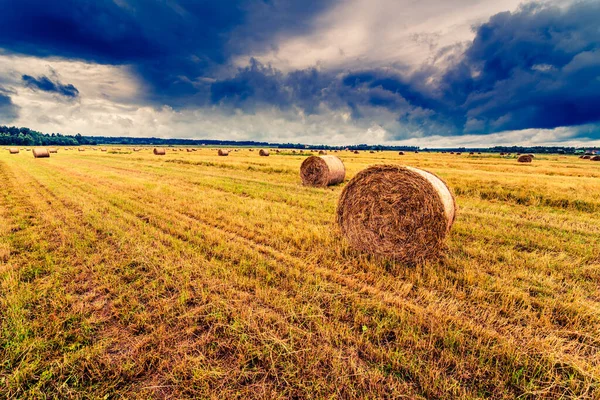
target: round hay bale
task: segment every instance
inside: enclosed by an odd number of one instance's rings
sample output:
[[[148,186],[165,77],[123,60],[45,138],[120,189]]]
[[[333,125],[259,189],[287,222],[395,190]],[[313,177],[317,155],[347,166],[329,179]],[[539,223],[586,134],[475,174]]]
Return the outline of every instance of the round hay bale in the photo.
[[[452,151],[449,153],[452,155],[456,154]]]
[[[402,150],[401,152],[400,150],[399,155],[405,155],[405,154]]]
[[[262,149],[259,151],[259,155],[262,156],[266,157],[270,155],[269,151],[267,150]]]
[[[59,151],[55,148],[51,148],[47,150],[50,152],[48,153],[55,154]]]
[[[166,155],[166,151],[165,148],[154,148],[153,151],[154,154],[157,155]]]
[[[463,153],[459,152],[454,153],[457,155],[461,155]]]
[[[531,163],[533,159],[531,156],[524,154],[518,157],[517,161],[521,163]]]
[[[356,150],[352,153],[357,154],[359,154],[359,152],[360,151]]]
[[[474,152],[470,152],[469,155],[474,155],[475,153]]]
[[[444,241],[455,219],[456,207],[454,196],[443,181],[432,173],[415,168],[392,165],[376,165],[359,172],[345,187],[339,199],[337,211],[337,221],[343,233],[353,248],[373,254],[387,257],[400,262],[415,263],[439,256],[445,248]]]
[[[101,152],[107,152],[107,148],[101,148]]]
[[[592,161],[600,161],[600,155],[596,155],[592,157],[589,159]]]
[[[45,148],[33,148],[32,151],[34,158],[49,158],[50,156],[50,152]]]
[[[83,148],[79,148],[78,151],[81,152],[85,151],[85,149]]]
[[[503,156],[506,154],[503,152],[502,152],[498,155]]]
[[[303,184],[307,186],[324,187],[337,184],[343,182],[345,178],[345,167],[343,163],[337,156],[311,156],[304,160],[300,168],[300,174]]]
[[[590,155],[585,155],[581,158],[586,159],[590,159],[591,158]]]
[[[221,149],[218,150],[218,155],[221,156],[228,156],[229,154],[229,150]]]
[[[375,153],[375,151],[371,150],[370,153]]]
[[[192,149],[188,149],[190,148],[186,149],[187,152],[193,152]]]
[[[327,155],[327,152],[323,150],[321,150],[317,153],[320,155]]]
[[[280,150],[276,150],[276,153],[280,153]]]
[[[19,149],[17,148],[10,148],[9,151],[10,154],[19,154]]]

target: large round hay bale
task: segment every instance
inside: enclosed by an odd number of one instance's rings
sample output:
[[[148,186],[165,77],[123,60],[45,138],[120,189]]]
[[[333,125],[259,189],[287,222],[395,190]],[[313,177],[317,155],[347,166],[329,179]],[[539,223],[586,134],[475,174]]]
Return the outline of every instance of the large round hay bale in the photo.
[[[153,153],[156,155],[166,155],[166,151],[165,148],[162,148],[158,147],[160,148],[155,148],[153,149]]]
[[[19,154],[19,149],[17,148],[10,148],[9,151],[10,154]]]
[[[51,148],[47,150],[49,151],[48,152],[52,154],[55,154],[59,151],[55,148]]]
[[[324,187],[337,184],[343,182],[345,178],[345,167],[343,163],[337,156],[311,156],[304,160],[300,169],[300,175],[304,185],[318,187]]]
[[[590,155],[585,155],[581,158],[584,159],[590,159],[591,158]]]
[[[262,149],[259,151],[259,155],[262,156],[266,157],[270,155],[270,152],[268,150]]]
[[[221,149],[218,150],[218,155],[221,156],[228,156],[229,154],[229,150]]]
[[[338,202],[337,219],[340,228],[352,247],[373,254],[384,256],[400,262],[414,263],[439,256],[445,247],[444,241],[455,219],[456,207],[454,196],[443,181],[432,173],[415,168],[392,165],[376,165],[359,172],[344,189]]]
[[[524,154],[518,157],[517,161],[521,163],[531,163],[533,159],[530,155]]]
[[[33,148],[32,151],[34,158],[49,158],[50,156],[50,152],[45,148]]]
[[[592,157],[589,159],[592,161],[600,161],[600,155],[596,155]]]

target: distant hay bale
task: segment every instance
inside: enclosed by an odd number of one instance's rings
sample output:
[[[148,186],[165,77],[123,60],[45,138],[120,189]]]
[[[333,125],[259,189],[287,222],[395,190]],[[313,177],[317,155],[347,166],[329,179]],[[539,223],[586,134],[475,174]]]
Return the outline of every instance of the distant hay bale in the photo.
[[[517,161],[521,163],[531,163],[533,159],[531,156],[524,154],[518,157]]]
[[[280,150],[276,150],[276,153],[280,153]]]
[[[452,151],[449,153],[452,155],[456,154]]]
[[[48,152],[52,154],[55,154],[59,151],[55,148],[51,148],[47,150],[49,151]]]
[[[102,153],[103,152],[107,152],[107,148],[101,148]]]
[[[416,151],[413,153],[417,154],[420,152]]]
[[[249,151],[253,152],[255,150],[253,149],[249,149]]]
[[[9,151],[10,154],[19,154],[19,149],[17,148],[10,148]]]
[[[506,154],[503,152],[502,152],[498,155],[503,156]]]
[[[296,150],[292,150],[292,153],[295,154],[296,154]]]
[[[370,153],[375,153],[375,151],[371,150]]]
[[[591,156],[589,155],[585,155],[581,158],[586,159],[591,159]]]
[[[221,156],[228,156],[229,154],[229,150],[221,149],[218,150],[218,155]]]
[[[457,155],[461,155],[463,153],[459,152],[454,153]]]
[[[269,151],[264,149],[262,149],[259,151],[259,155],[262,156],[266,157],[270,155]]]
[[[592,157],[589,159],[592,161],[600,161],[600,155],[596,155]]]
[[[50,156],[50,152],[45,148],[33,148],[32,151],[34,158],[49,158]]]
[[[474,152],[470,152],[469,155],[474,155],[475,153]]]
[[[153,153],[156,155],[166,155],[166,151],[165,148],[162,148],[158,147],[160,148],[155,148],[153,149]]]
[[[327,155],[327,152],[325,150],[321,150],[317,153],[320,155]]]
[[[187,148],[186,151],[188,152],[192,152],[192,149]]]
[[[181,147],[179,150],[180,152],[184,150],[182,149]]]
[[[352,152],[355,154],[359,154],[359,152],[360,151],[356,150]]]
[[[300,174],[303,184],[307,186],[324,187],[337,184],[343,182],[345,178],[345,167],[343,163],[337,156],[311,156],[304,160],[300,168]]]
[[[85,149],[83,148],[79,148],[78,151],[81,152],[85,151]]]
[[[405,155],[406,154],[402,151],[401,151],[397,154],[401,155]]]
[[[455,219],[456,207],[454,196],[443,181],[432,173],[415,168],[392,165],[376,165],[359,172],[344,189],[339,199],[337,211],[337,221],[343,233],[353,248],[373,254],[388,257],[398,262],[415,263],[440,256],[445,247],[444,241]]]

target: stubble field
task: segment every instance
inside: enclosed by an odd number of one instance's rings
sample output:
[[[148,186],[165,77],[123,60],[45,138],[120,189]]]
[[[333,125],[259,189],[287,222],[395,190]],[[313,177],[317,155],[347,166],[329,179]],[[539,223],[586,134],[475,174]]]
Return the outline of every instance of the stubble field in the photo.
[[[592,398],[600,396],[600,164],[570,156],[537,156],[532,164],[518,164],[515,159],[489,155],[366,153],[337,152],[346,165],[346,181],[371,164],[393,163],[426,169],[443,178],[455,193],[459,210],[449,240],[445,259],[410,268],[350,250],[335,222],[336,202],[344,185],[323,189],[302,187],[298,173],[305,156],[286,152],[263,158],[245,148],[220,158],[212,148],[191,153],[168,150],[165,156],[154,156],[149,148],[136,153],[108,148],[109,152],[63,150],[47,159],[34,159],[29,151],[16,155],[0,152],[0,398]]]

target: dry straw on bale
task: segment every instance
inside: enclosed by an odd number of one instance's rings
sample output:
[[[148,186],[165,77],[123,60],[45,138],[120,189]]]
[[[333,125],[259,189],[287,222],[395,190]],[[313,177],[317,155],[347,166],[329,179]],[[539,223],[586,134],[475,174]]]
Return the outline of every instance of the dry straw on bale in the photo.
[[[166,151],[165,148],[154,148],[153,151],[154,154],[157,155],[166,155]]]
[[[338,203],[337,216],[338,224],[352,247],[369,253],[387,257],[400,262],[417,263],[426,259],[439,257],[445,247],[444,241],[455,219],[456,205],[452,194],[444,182],[433,174],[416,168],[393,165],[380,165],[367,168],[356,175],[343,190]]]
[[[591,157],[590,160],[593,161],[600,161],[600,155],[598,155]]]
[[[9,151],[10,154],[19,154],[19,149],[17,148],[10,148]]]
[[[521,163],[531,163],[533,159],[530,155],[524,154],[518,157],[517,161]]]
[[[261,156],[265,156],[265,157],[270,155],[269,151],[267,150],[262,149],[259,151],[259,155]]]
[[[311,156],[304,160],[300,169],[300,175],[304,185],[318,187],[324,187],[337,184],[343,182],[345,178],[345,167],[342,161],[337,156],[329,156]]]
[[[59,151],[55,148],[51,148],[48,150],[50,152],[48,153],[55,154]]]
[[[50,152],[45,148],[33,148],[32,151],[34,158],[49,158],[50,156]]]
[[[228,156],[229,154],[229,150],[219,149],[218,151],[218,155],[221,156]]]

